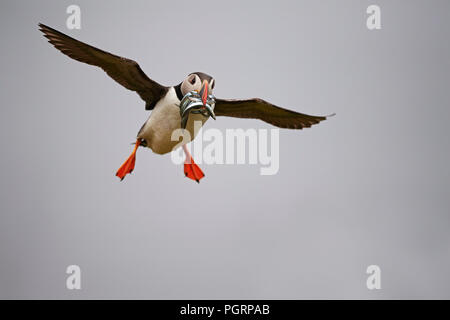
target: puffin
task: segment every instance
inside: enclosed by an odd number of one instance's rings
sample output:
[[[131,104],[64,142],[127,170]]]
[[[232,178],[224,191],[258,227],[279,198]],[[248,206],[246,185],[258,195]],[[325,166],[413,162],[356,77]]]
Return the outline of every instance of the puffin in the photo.
[[[165,86],[160,84],[146,75],[136,61],[107,52],[77,40],[44,24],[38,23],[39,29],[53,46],[67,56],[80,62],[99,67],[118,83],[128,89],[136,92],[145,103],[145,110],[151,110],[150,115],[138,132],[132,153],[116,172],[116,176],[122,180],[135,169],[136,151],[140,147],[147,147],[157,154],[166,154],[181,146],[185,154],[184,169],[185,176],[199,183],[205,174],[195,162],[187,147],[187,143],[195,139],[198,130],[194,130],[194,124],[199,123],[201,127],[208,119],[222,116],[240,118],[258,119],[280,128],[295,129],[301,129],[310,127],[334,115],[322,116],[317,116],[305,114],[279,107],[260,98],[242,99],[220,99],[213,96],[213,91],[215,87],[215,78],[203,72],[192,72],[179,84],[172,86]],[[178,129],[185,129],[189,133],[182,143],[172,140],[172,133]]]

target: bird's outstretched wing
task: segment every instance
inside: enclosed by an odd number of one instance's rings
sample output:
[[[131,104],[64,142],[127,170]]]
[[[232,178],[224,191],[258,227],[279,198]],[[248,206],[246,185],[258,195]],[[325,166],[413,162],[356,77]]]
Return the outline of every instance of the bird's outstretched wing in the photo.
[[[39,24],[40,29],[48,39],[50,43],[63,53],[68,56],[78,61],[97,66],[101,68],[112,78],[117,82],[129,90],[136,91],[139,95],[146,103],[146,109],[151,110],[159,99],[167,92],[168,88],[157,83],[149,78],[135,61],[129,59],[114,55],[79,41],[43,24]]]
[[[254,99],[238,100],[216,99],[216,104],[214,110],[216,116],[224,116],[240,118],[248,118],[259,119],[278,127],[282,128],[297,129],[302,129],[318,123],[326,119],[329,116],[315,116],[304,114],[278,107],[259,98],[252,98]]]

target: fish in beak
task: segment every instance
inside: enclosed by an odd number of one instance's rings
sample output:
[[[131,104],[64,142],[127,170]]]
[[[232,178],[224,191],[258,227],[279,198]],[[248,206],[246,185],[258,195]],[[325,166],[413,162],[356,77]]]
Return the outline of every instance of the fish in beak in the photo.
[[[209,116],[216,120],[215,113],[214,114],[215,98],[209,94],[209,84],[205,79],[199,92],[195,91],[190,92],[184,96],[182,100],[180,105],[181,127],[183,129],[185,129],[187,124],[188,118],[190,113],[201,114],[205,117]]]
[[[210,117],[211,116],[215,121],[216,119],[214,111],[210,105],[205,105],[205,107]]]

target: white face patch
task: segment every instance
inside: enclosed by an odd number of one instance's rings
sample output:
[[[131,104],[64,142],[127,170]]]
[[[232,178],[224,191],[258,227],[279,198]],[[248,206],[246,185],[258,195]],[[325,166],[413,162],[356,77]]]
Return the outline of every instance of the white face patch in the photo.
[[[200,91],[201,87],[201,81],[198,75],[194,74],[190,74],[183,82],[181,86],[181,91],[183,95],[186,95],[188,92],[193,91]]]

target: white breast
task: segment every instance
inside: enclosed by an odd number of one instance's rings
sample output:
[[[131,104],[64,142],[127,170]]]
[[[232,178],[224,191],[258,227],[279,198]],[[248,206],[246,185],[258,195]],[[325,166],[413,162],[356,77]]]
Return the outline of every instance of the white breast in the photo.
[[[176,141],[172,141],[171,138],[173,131],[181,128],[180,108],[179,107],[180,101],[177,96],[174,88],[173,87],[168,90],[167,95],[156,104],[149,118],[139,133],[138,138],[146,140],[148,147],[152,149],[155,153],[164,154],[172,151],[175,146],[180,142]],[[194,132],[194,121],[201,121],[202,125],[206,122],[207,118],[199,114],[190,114],[186,127],[190,134],[191,138],[190,140],[185,140],[183,144],[185,144],[193,140],[198,132]]]

